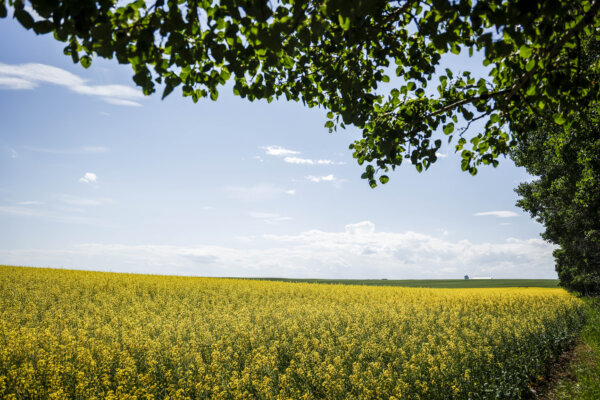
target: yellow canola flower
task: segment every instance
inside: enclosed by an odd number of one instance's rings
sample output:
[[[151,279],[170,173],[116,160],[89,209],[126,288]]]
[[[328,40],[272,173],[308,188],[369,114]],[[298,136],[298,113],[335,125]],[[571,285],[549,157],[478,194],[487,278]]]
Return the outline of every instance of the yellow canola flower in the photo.
[[[190,278],[9,267],[0,267],[0,399],[26,398],[149,399],[455,399],[520,398],[527,383],[542,372],[547,361],[565,349],[577,334],[583,319],[581,302],[563,290],[538,288],[480,289],[429,289],[305,284],[234,279]]]

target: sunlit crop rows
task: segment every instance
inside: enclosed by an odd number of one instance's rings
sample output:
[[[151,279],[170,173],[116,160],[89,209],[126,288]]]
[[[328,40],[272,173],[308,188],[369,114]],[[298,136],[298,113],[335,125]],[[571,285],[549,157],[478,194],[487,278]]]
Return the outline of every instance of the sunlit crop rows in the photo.
[[[520,398],[523,386],[543,371],[543,364],[570,342],[581,324],[581,303],[560,289],[426,289],[321,285],[239,280],[168,277],[0,267],[0,398],[157,399],[373,399]]]

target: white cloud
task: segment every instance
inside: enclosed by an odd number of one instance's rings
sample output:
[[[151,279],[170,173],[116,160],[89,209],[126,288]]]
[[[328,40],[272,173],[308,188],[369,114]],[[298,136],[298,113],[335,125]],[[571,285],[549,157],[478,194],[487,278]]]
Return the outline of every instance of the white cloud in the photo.
[[[472,276],[492,276],[496,278],[556,278],[552,253],[554,247],[540,239],[520,239],[510,238],[503,241],[475,243],[466,240],[454,241],[415,232],[378,232],[371,221],[347,225],[342,231],[309,230],[295,235],[264,235],[258,238],[248,238],[243,248],[204,245],[192,246],[178,246],[87,244],[59,251],[29,250],[0,250],[0,258],[5,263],[17,265],[59,266],[80,268],[84,266],[114,271],[209,276],[225,276],[256,277],[263,276],[330,278],[374,278],[407,279],[461,278],[466,274]]]
[[[314,163],[315,162],[311,159],[308,159],[296,157],[285,157],[284,160],[284,162],[294,164],[304,164],[313,165]]]
[[[472,215],[477,216],[494,216],[500,218],[506,218],[517,217],[520,215],[516,213],[511,211],[488,211],[486,212],[479,212]]]
[[[16,150],[12,148],[9,148],[9,153],[11,158],[14,159],[18,158],[18,154]]]
[[[435,153],[437,158],[444,159],[442,158],[446,158],[449,156],[445,153],[437,152]]]
[[[340,165],[345,163],[339,162],[335,162],[331,160],[326,159],[324,160],[316,160],[304,158],[296,157],[285,157],[284,162],[292,164],[316,165]]]
[[[289,189],[291,190],[287,190],[286,189],[285,194],[292,195],[296,194],[296,190],[294,189]]]
[[[346,163],[344,162],[335,162],[331,160],[327,159],[323,160],[317,160],[316,163],[320,165],[343,165]]]
[[[264,147],[259,147],[264,150],[267,155],[283,157],[283,161],[290,164],[307,165],[339,165],[346,164],[343,162],[334,162],[333,160],[325,159],[316,160],[309,158],[304,158],[295,156],[300,153],[300,152],[284,148],[280,146],[268,146]]]
[[[30,205],[41,205],[45,203],[38,201],[22,201],[17,203],[19,205],[25,206]]]
[[[309,175],[311,176],[306,176],[306,179],[312,182],[318,183],[321,182],[331,182],[335,180],[335,178],[333,174],[328,174],[330,175],[322,176],[315,176]]]
[[[267,155],[278,156],[287,156],[297,154],[299,154],[299,152],[283,148],[284,147],[278,146],[268,146],[264,147],[260,147],[264,150]]]
[[[35,63],[31,63],[18,65],[11,65],[0,63],[0,77],[16,77],[30,82],[37,86],[37,82],[41,82],[55,84],[70,87],[76,87],[84,85],[85,81],[83,79],[76,75],[63,69],[48,65]]]
[[[349,224],[345,226],[345,233],[352,235],[369,235],[375,233],[375,226],[372,222],[368,221],[364,221],[357,223],[353,224]]]
[[[87,183],[96,183],[97,181],[97,175],[94,173],[88,172],[84,174],[84,176],[79,179],[80,182]]]
[[[143,97],[138,89],[122,85],[110,85],[94,86],[79,85],[71,87],[73,88],[71,89],[77,93],[108,98],[122,98],[126,99],[139,98]]]
[[[21,90],[29,90],[35,88],[36,84],[30,81],[21,78],[1,76],[0,74],[0,89]]]
[[[12,65],[0,63],[0,88],[17,90],[32,89],[36,87],[41,83],[48,83],[63,86],[76,93],[84,95],[99,97],[108,103],[117,105],[134,106],[140,106],[140,103],[133,101],[144,97],[143,93],[138,89],[123,85],[88,85],[84,79],[66,70],[45,64],[32,63],[17,65]]]
[[[106,97],[104,97],[103,100],[108,103],[110,104],[124,106],[139,107],[142,105],[139,103],[134,101],[122,99]]]

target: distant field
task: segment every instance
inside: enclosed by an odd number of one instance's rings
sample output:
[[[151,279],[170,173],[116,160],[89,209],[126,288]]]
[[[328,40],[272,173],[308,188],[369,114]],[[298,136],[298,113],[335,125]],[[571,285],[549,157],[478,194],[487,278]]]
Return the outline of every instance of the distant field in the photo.
[[[463,279],[447,280],[392,280],[380,279],[364,280],[342,279],[298,279],[276,278],[256,278],[256,280],[263,280],[298,283],[298,282],[309,283],[352,285],[385,286],[413,287],[432,288],[495,288],[524,287],[559,288],[559,281],[552,279],[474,279],[465,280]]]
[[[409,399],[522,399],[529,383],[544,373],[547,364],[566,349],[578,335],[583,322],[583,302],[560,288],[502,288],[460,289],[390,287],[401,282],[414,284],[471,283],[460,281],[331,281],[327,283],[363,283],[359,285],[328,285],[251,280],[123,274],[0,266],[0,399],[211,399],[326,399],[330,400]],[[373,282],[388,284],[384,287],[373,286]],[[474,283],[502,283],[498,280]]]

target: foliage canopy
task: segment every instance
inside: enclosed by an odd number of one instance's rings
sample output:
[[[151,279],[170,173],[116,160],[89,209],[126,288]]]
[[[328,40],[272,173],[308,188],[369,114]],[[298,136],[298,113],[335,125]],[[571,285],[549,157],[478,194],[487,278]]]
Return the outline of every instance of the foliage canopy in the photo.
[[[386,173],[408,159],[420,172],[436,161],[436,152],[442,147],[442,130],[462,153],[462,169],[475,174],[479,164],[495,164],[517,143],[521,127],[515,124],[523,110],[538,113],[549,108],[556,110],[551,116],[558,125],[568,125],[581,105],[598,99],[598,65],[581,66],[581,37],[595,35],[600,24],[598,0],[549,0],[536,2],[527,0],[354,0],[282,0],[275,2],[264,0],[158,0],[154,2],[103,0],[0,0],[0,17],[7,17],[10,10],[21,25],[40,34],[52,33],[56,39],[68,43],[64,52],[85,67],[90,67],[93,57],[114,58],[133,67],[135,83],[148,95],[161,87],[163,98],[178,87],[195,101],[205,96],[217,100],[219,87],[232,80],[234,93],[249,100],[282,98],[328,109],[326,127],[332,130],[352,124],[362,130],[362,138],[350,145],[357,162],[366,166],[364,176],[372,186],[389,181]],[[482,52],[489,75],[478,80],[471,71],[440,70],[441,56],[449,52],[459,54]],[[389,82],[394,73],[401,83],[390,91],[381,91],[382,83]],[[471,123],[480,119],[487,121],[481,129],[464,136]]]
[[[543,238],[560,246],[554,252],[556,267],[562,286],[589,295],[600,294],[600,116],[597,109],[587,111],[574,121],[570,130],[564,130],[552,123],[542,122],[540,127],[522,139],[512,151],[512,157],[518,165],[524,166],[530,174],[537,176],[535,180],[520,184],[516,190],[521,197],[517,204],[545,226],[545,231],[541,234]]]

